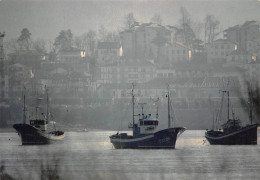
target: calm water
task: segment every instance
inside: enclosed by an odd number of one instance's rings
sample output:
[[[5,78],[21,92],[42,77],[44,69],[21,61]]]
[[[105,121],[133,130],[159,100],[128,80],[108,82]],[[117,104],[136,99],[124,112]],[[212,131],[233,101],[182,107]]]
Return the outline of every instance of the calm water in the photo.
[[[260,145],[246,146],[211,146],[206,142],[204,144],[204,131],[187,131],[182,134],[177,141],[176,149],[172,150],[119,150],[113,149],[108,136],[116,132],[108,131],[91,131],[87,132],[67,132],[66,137],[63,143],[37,146],[22,146],[19,138],[16,133],[0,133],[0,162],[6,166],[6,172],[15,177],[26,179],[40,179],[41,169],[53,169],[57,164],[59,176],[63,179],[136,179],[209,179],[207,178],[216,179],[260,179]]]

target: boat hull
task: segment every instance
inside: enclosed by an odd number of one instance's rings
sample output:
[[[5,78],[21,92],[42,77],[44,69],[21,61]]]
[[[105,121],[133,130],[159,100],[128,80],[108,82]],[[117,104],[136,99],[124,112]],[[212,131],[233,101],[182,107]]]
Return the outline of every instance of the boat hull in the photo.
[[[211,145],[256,145],[257,143],[257,124],[253,124],[255,125],[250,125],[242,128],[236,131],[229,134],[222,135],[216,136],[212,135],[212,133],[208,132],[205,133],[205,136],[208,141]],[[215,132],[217,132],[216,130]]]
[[[159,131],[153,134],[146,135],[138,137],[129,137],[131,136],[124,137],[120,137],[120,135],[116,136],[110,136],[110,140],[113,145],[116,149],[142,149],[146,148],[150,149],[155,148],[155,149],[164,148],[169,148],[174,149],[178,135],[180,135],[184,130],[185,132],[185,128],[181,127],[178,127],[174,128],[170,128]]]
[[[14,124],[13,127],[18,133],[21,138],[22,144],[23,145],[34,145],[49,144],[63,139],[64,137],[64,133],[60,131],[50,132],[44,132],[30,125],[26,124]]]

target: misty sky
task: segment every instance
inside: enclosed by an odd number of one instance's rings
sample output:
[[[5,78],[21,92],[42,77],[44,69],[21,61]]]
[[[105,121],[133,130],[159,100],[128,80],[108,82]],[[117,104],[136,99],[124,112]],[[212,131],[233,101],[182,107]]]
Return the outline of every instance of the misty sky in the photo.
[[[212,14],[218,18],[221,24],[222,29],[238,24],[240,24],[247,20],[255,20],[260,21],[260,0],[157,0],[155,1],[147,0],[66,0],[0,0],[0,32],[6,31],[6,39],[17,38],[20,34],[22,28],[27,27],[32,34],[32,38],[35,39],[39,38],[53,41],[60,31],[64,29],[71,29],[74,35],[80,35],[91,29],[96,30],[103,24],[108,30],[117,30],[123,27],[123,19],[129,12],[133,12],[137,20],[141,22],[149,22],[154,13],[159,13],[163,20],[163,25],[176,25],[180,17],[180,7],[184,6],[191,15],[193,21],[203,21],[203,19],[207,13]]]

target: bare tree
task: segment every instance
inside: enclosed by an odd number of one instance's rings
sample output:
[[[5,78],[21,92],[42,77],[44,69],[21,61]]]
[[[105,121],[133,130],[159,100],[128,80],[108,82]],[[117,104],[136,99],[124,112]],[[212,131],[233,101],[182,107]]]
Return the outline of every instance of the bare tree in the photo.
[[[220,31],[218,31],[220,22],[212,15],[207,14],[204,20],[204,35],[205,47],[207,43],[208,44],[209,44],[213,42],[220,33]]]
[[[161,26],[162,22],[162,19],[160,15],[161,14],[155,13],[151,19],[150,21],[153,23],[160,24]]]
[[[189,13],[185,7],[181,7],[180,9],[181,15],[180,23],[181,25],[186,24],[190,26],[191,24],[191,18]]]
[[[186,46],[191,47],[191,43],[195,38],[195,34],[193,30],[191,24],[192,26],[190,15],[187,10],[183,7],[181,7],[180,12],[181,12],[180,27],[177,32],[177,36],[181,36],[181,38],[183,42]]]
[[[203,22],[199,21],[193,21],[191,27],[192,25],[192,28],[194,32],[196,39],[201,39],[201,37],[203,33]]]

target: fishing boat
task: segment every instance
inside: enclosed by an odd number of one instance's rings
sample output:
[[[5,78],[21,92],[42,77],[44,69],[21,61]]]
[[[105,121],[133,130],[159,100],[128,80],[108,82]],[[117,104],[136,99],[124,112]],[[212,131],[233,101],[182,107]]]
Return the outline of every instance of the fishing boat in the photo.
[[[213,124],[213,129],[211,130],[207,130],[205,134],[205,137],[211,145],[256,145],[257,143],[257,131],[258,125],[252,123],[252,113],[250,110],[250,118],[251,124],[244,126],[241,125],[241,120],[237,118],[235,118],[234,113],[232,113],[233,117],[231,119],[229,116],[230,103],[229,100],[229,91],[221,91],[223,92],[222,96],[221,107],[222,110],[223,101],[225,93],[227,96],[227,104],[228,102],[227,109],[227,122],[222,125],[222,129],[216,129]],[[214,125],[214,121],[213,119],[213,123]],[[219,120],[217,120],[218,124]]]
[[[158,106],[157,109],[156,117],[152,117],[152,114],[145,115],[143,112],[143,103],[142,106],[142,114],[135,115],[135,108],[134,110],[135,104],[134,87],[133,85],[132,94],[132,98],[133,114],[132,118],[133,118],[132,124],[128,127],[133,129],[132,131],[133,135],[129,135],[126,133],[118,133],[110,136],[110,141],[116,149],[128,149],[149,148],[147,149],[156,148],[170,148],[174,150],[177,138],[181,133],[185,131],[186,127],[171,127],[170,106],[170,95],[169,88],[167,93],[168,101],[168,128],[162,130],[158,130],[158,126],[159,122],[158,117]],[[135,116],[139,117],[137,122],[135,122]]]
[[[46,97],[47,95],[46,102],[46,117],[44,118],[40,118],[36,116],[35,119],[33,119],[29,120],[29,124],[26,123],[26,113],[25,100],[25,96],[24,94],[23,101],[24,99],[23,118],[23,123],[19,124],[14,124],[13,127],[18,133],[19,136],[21,137],[22,145],[34,145],[47,144],[58,141],[62,140],[65,136],[63,131],[56,130],[55,123],[54,121],[50,121],[49,118],[50,114],[48,108],[48,93],[46,89]],[[53,127],[50,131],[50,126],[52,123]]]

